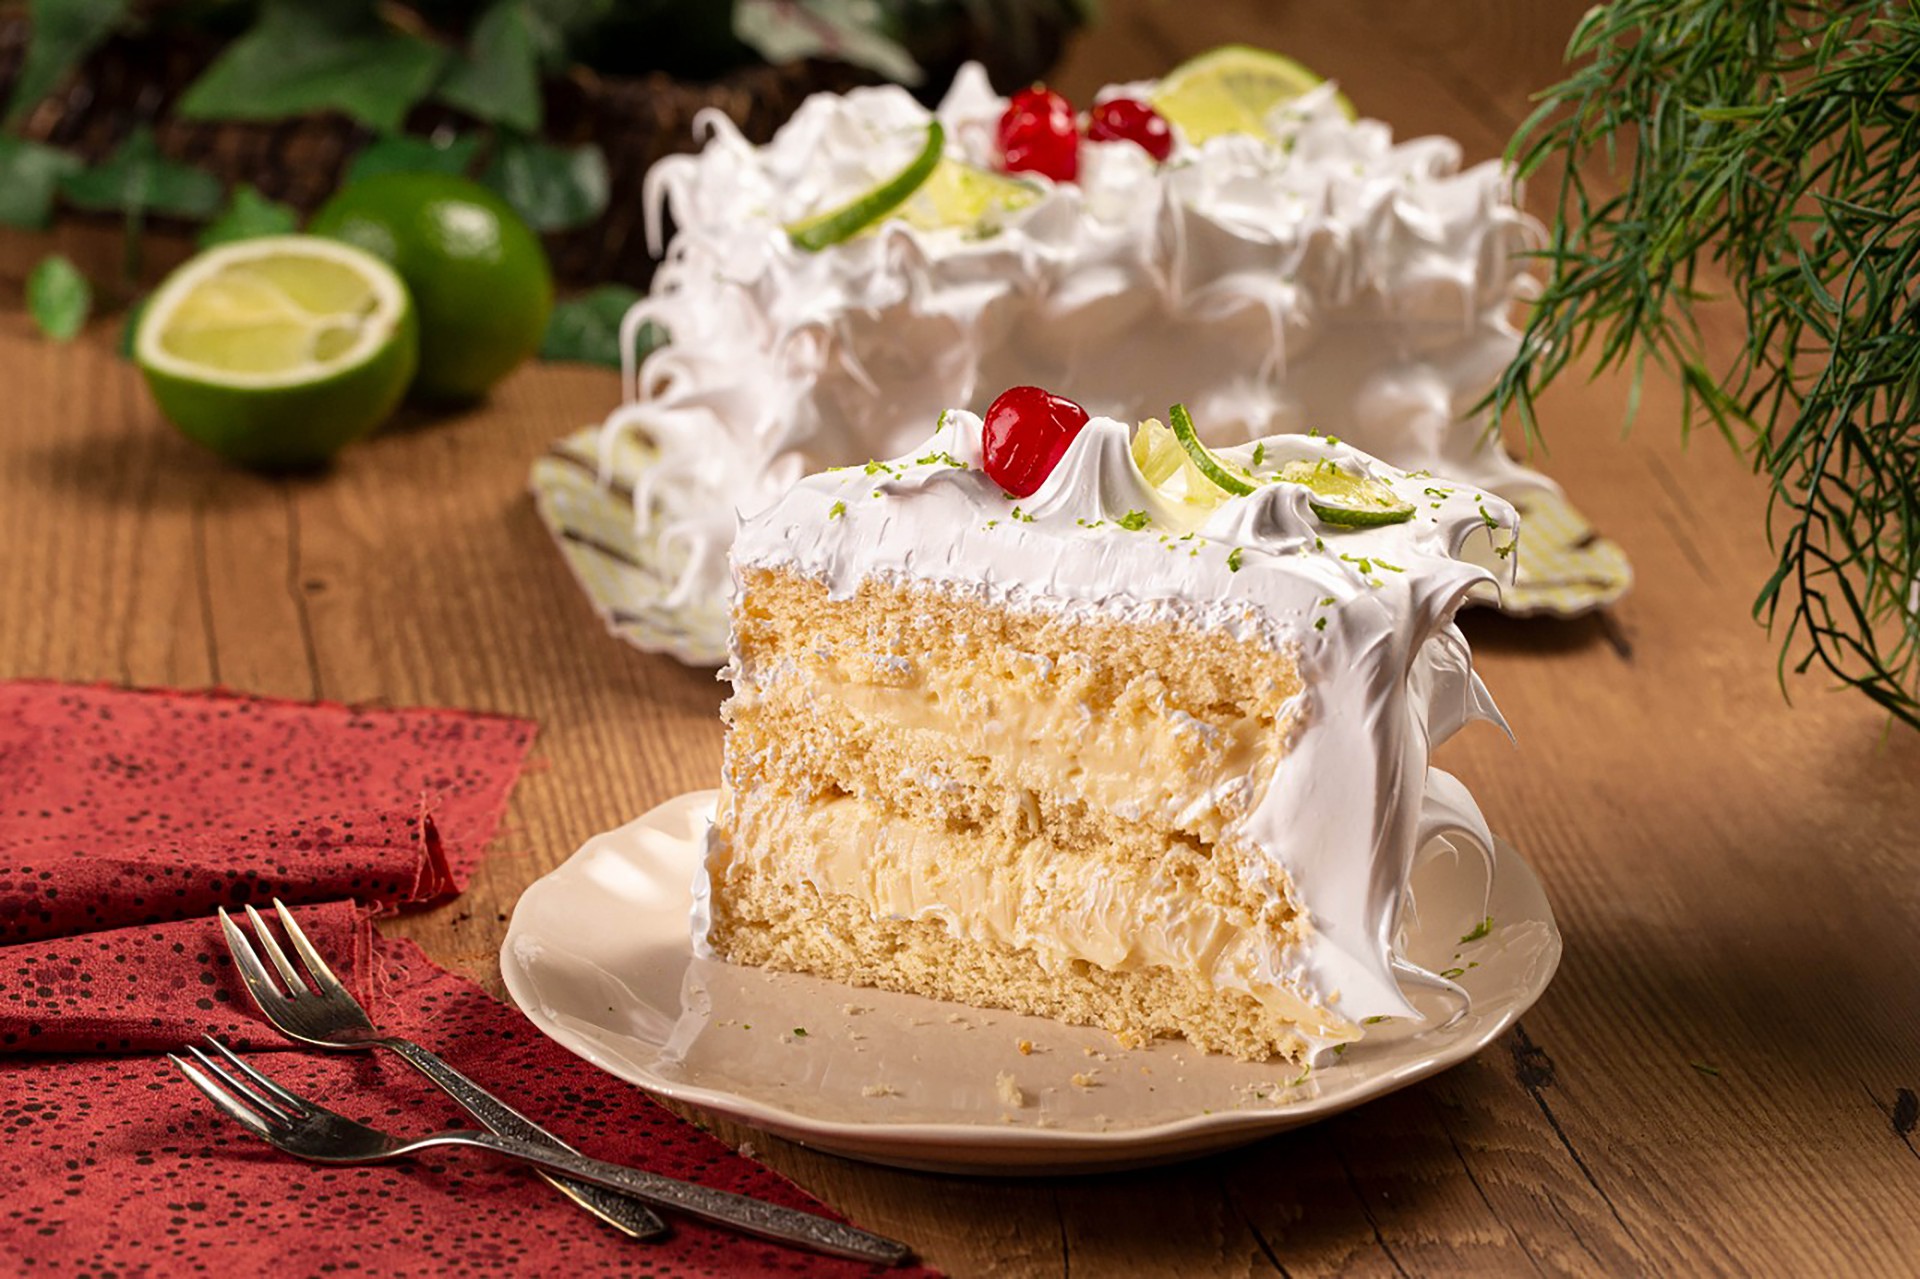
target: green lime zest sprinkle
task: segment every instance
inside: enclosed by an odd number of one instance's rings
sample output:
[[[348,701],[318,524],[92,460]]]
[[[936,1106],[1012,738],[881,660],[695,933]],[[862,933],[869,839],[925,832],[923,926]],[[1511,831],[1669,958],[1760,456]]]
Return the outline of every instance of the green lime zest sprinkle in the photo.
[[[1336,1057],[1342,1056],[1351,1045],[1348,1043],[1341,1043],[1334,1047],[1333,1052]]]
[[[793,1036],[803,1038],[808,1035],[808,1031],[803,1027],[795,1027],[792,1031]]]
[[[1017,504],[1011,512],[1011,518],[1018,521],[1030,523],[1035,522],[1036,517],[1028,513],[1023,512]]]
[[[1439,975],[1443,978],[1451,980],[1463,976],[1466,970],[1460,967],[1453,967],[1442,971]]]
[[[1489,530],[1497,530],[1502,527],[1497,519],[1487,510],[1482,506],[1479,511],[1479,513],[1484,524]]]
[[[1144,510],[1131,510],[1116,521],[1121,528],[1130,531],[1139,531],[1145,528],[1151,521],[1148,513]]]
[[[1300,1074],[1286,1085],[1289,1088],[1298,1086],[1305,1083],[1311,1075],[1313,1068],[1310,1061],[1304,1067]]]
[[[829,518],[838,518],[843,516],[847,510],[845,500],[837,500],[832,506],[829,511]]]
[[[1257,467],[1263,463],[1266,450],[1266,445],[1264,441],[1256,443],[1252,455],[1252,464]]]
[[[1372,563],[1379,568],[1394,572],[1405,572],[1404,567],[1397,565],[1375,556],[1372,559]]]
[[[1459,939],[1462,944],[1479,940],[1489,935],[1493,926],[1493,917],[1489,914],[1477,925]]]
[[[1314,627],[1317,631],[1325,631],[1327,624],[1327,619],[1324,615],[1315,620]]]
[[[1368,1025],[1372,1025],[1382,1023],[1391,1020],[1390,1015],[1374,1015],[1364,1019],[1363,1024]]]
[[[864,473],[869,476],[884,472],[892,475],[892,469],[887,463],[876,460],[869,460],[864,467]]]
[[[969,469],[967,464],[953,457],[950,452],[943,450],[929,452],[915,459],[915,463],[921,465],[941,464],[956,469]]]
[[[1242,548],[1236,546],[1230,550],[1226,560],[1227,565],[1231,571],[1236,572],[1240,570],[1242,562]]]
[[[1723,1074],[1719,1068],[1708,1063],[1696,1060],[1688,1062],[1690,1066],[1701,1074],[1717,1078]]]

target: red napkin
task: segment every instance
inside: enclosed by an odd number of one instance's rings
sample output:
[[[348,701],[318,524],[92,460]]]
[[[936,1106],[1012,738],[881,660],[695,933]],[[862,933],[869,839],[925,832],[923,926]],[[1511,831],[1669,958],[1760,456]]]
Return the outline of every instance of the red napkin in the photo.
[[[646,1273],[656,1275],[874,1274],[873,1268],[813,1256],[682,1220],[665,1243],[638,1244],[586,1216],[523,1168],[471,1151],[395,1165],[325,1170],[278,1154],[217,1114],[161,1056],[208,1030],[241,1049],[271,1049],[261,1068],[352,1116],[406,1133],[471,1125],[452,1103],[391,1056],[299,1052],[257,1018],[210,916],[213,904],[280,897],[315,903],[298,911],[302,926],[382,1026],[427,1045],[588,1153],[810,1210],[829,1212],[796,1187],[539,1035],[520,1015],[404,943],[380,938],[349,892],[392,903],[446,892],[490,839],[534,731],[526,721],[437,711],[366,711],[198,695],[0,682],[0,943],[0,1100],[0,1252],[21,1274],[110,1273],[129,1278],[196,1271],[441,1275]]]

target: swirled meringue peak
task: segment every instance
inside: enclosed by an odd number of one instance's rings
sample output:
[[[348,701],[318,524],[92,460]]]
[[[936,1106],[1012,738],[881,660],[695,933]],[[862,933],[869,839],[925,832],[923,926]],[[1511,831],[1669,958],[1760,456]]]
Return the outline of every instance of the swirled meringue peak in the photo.
[[[1274,112],[1271,139],[1235,135],[1176,145],[1164,164],[1129,142],[1083,142],[1077,183],[1024,175],[1033,197],[966,225],[942,226],[902,210],[863,233],[813,253],[792,244],[785,227],[859,197],[910,163],[936,116],[945,130],[947,162],[991,170],[1002,100],[971,65],[932,114],[898,87],[810,97],[767,146],[754,147],[717,111],[700,116],[703,150],[657,163],[643,193],[656,253],[668,212],[676,229],[649,295],[626,317],[624,403],[606,419],[604,459],[622,433],[637,433],[660,450],[635,495],[636,520],[688,552],[678,597],[719,599],[736,516],[764,509],[803,472],[900,453],[949,405],[980,411],[1007,385],[1044,384],[1097,412],[1132,421],[1184,399],[1217,446],[1310,429],[1348,440],[1388,461],[1511,495],[1552,484],[1508,458],[1483,422],[1465,417],[1518,347],[1507,312],[1530,286],[1520,256],[1534,233],[1496,162],[1463,168],[1458,144],[1438,137],[1396,143],[1382,122],[1346,119],[1329,84]],[[649,321],[670,341],[636,362],[633,343]]]
[[[936,432],[895,457],[809,475],[743,524],[731,555],[736,574],[782,569],[821,582],[833,598],[852,598],[867,580],[929,588],[995,608],[1044,611],[1078,619],[1178,623],[1203,641],[1213,631],[1290,654],[1301,680],[1288,751],[1231,837],[1258,850],[1278,869],[1270,892],[1305,909],[1311,925],[1302,941],[1221,965],[1215,977],[1275,999],[1293,1000],[1304,1038],[1317,1050],[1357,1037],[1366,1018],[1417,1015],[1404,992],[1418,986],[1467,998],[1449,978],[1416,967],[1398,952],[1397,937],[1416,859],[1443,847],[1482,855],[1491,874],[1493,838],[1465,786],[1428,763],[1431,749],[1476,718],[1505,726],[1476,673],[1453,616],[1471,594],[1511,582],[1519,518],[1505,499],[1464,484],[1397,469],[1341,441],[1318,435],[1280,435],[1217,450],[1218,459],[1249,481],[1245,495],[1190,489],[1182,473],[1151,481],[1131,448],[1136,429],[1107,416],[1089,419],[1037,492],[1012,498],[984,472],[981,418],[959,409],[942,415]],[[1278,477],[1301,474],[1301,461],[1379,484],[1414,509],[1406,520],[1357,528],[1316,514],[1314,488]],[[754,679],[735,652],[736,693]],[[1148,956],[1178,966],[1192,955]]]

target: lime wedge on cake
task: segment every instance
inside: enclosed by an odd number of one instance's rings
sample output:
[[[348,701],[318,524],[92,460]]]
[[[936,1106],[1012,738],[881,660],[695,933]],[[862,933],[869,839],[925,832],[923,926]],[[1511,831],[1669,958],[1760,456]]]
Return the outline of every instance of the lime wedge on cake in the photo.
[[[1321,85],[1325,79],[1296,61],[1279,54],[1245,45],[1227,45],[1193,58],[1165,76],[1149,97],[1151,105],[1196,145],[1214,137],[1234,133],[1271,137],[1266,121],[1275,108]],[[1349,120],[1357,116],[1352,104],[1343,94],[1336,94],[1336,101]]]
[[[984,237],[999,232],[1006,216],[1035,202],[1042,194],[1035,186],[1003,174],[951,159],[943,159],[923,184],[899,209],[903,221],[921,230],[965,229],[969,234]]]
[[[413,374],[419,351],[413,302],[402,280],[386,263],[357,247],[318,237],[293,235],[246,240],[215,247],[189,260],[162,283],[142,314],[134,339],[134,356],[164,414],[187,435],[233,461],[273,469],[312,467],[377,426],[395,409]]]
[[[1229,463],[1208,449],[1199,438],[1190,414],[1183,404],[1174,404],[1169,411],[1172,432],[1200,474],[1217,488],[1230,495],[1243,496],[1256,492],[1260,482],[1248,472]]]
[[[1401,498],[1387,485],[1370,477],[1356,475],[1342,469],[1329,460],[1315,461],[1295,460],[1280,467],[1273,478],[1279,481],[1303,485],[1310,490],[1309,507],[1317,517],[1330,524],[1351,527],[1370,527],[1403,522],[1413,517],[1414,505]]]
[[[799,249],[816,252],[848,239],[881,220],[905,203],[933,174],[940,165],[944,146],[944,131],[938,120],[928,122],[925,144],[914,159],[896,174],[841,206],[788,225],[786,231],[791,242]]]

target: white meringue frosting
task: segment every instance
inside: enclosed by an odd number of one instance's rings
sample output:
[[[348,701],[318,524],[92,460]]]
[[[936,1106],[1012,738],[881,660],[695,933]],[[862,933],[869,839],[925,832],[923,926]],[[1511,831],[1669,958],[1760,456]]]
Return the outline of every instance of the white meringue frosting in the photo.
[[[1303,1025],[1303,1037],[1317,1049],[1353,1038],[1366,1018],[1415,1015],[1402,983],[1465,993],[1446,978],[1410,965],[1395,949],[1411,874],[1422,851],[1474,849],[1492,866],[1492,837],[1464,786],[1428,763],[1430,748],[1476,718],[1504,725],[1470,664],[1466,642],[1451,620],[1470,592],[1510,579],[1517,517],[1506,501],[1463,484],[1404,473],[1346,444],[1319,436],[1279,436],[1219,451],[1222,458],[1262,479],[1252,493],[1208,506],[1183,500],[1177,482],[1149,485],[1130,454],[1131,427],[1105,416],[1087,422],[1043,485],[1029,498],[1010,498],[982,469],[981,419],[956,409],[944,414],[934,435],[892,459],[808,476],[743,525],[731,551],[736,573],[777,568],[809,576],[843,599],[871,579],[942,590],[1000,609],[1058,611],[1095,620],[1170,621],[1288,651],[1303,679],[1289,748],[1256,804],[1227,836],[1260,851],[1310,918],[1305,940],[1291,945],[1245,938],[1214,978],[1324,1017]],[[1298,459],[1322,460],[1387,485],[1416,512],[1402,523],[1358,528],[1330,524],[1314,513],[1308,488],[1272,478],[1279,468]],[[704,870],[696,886],[695,935],[708,920]],[[748,680],[736,651],[735,683]]]
[[[1031,178],[1040,195],[986,235],[973,228],[921,230],[898,218],[817,253],[794,248],[782,227],[858,196],[901,169],[924,142],[930,113],[899,88],[883,87],[809,98],[767,146],[752,146],[716,111],[702,115],[703,150],[657,163],[644,193],[657,249],[664,210],[677,228],[650,293],[626,318],[625,403],[607,418],[605,441],[637,431],[660,449],[636,490],[635,515],[687,551],[679,597],[719,598],[736,516],[765,509],[805,471],[902,452],[946,406],[982,410],[1006,386],[1036,383],[1102,413],[1132,421],[1184,400],[1217,445],[1310,428],[1349,440],[1403,468],[1428,470],[1510,495],[1551,484],[1507,457],[1481,421],[1464,418],[1517,348],[1507,312],[1529,283],[1519,256],[1533,233],[1497,163],[1462,168],[1458,145],[1440,137],[1395,143],[1386,124],[1345,119],[1328,85],[1275,111],[1272,140],[1224,135],[1196,148],[1182,140],[1163,165],[1129,142],[1084,142],[1078,183]],[[938,108],[950,158],[992,168],[995,125],[1006,104],[970,65]],[[671,340],[634,367],[633,344],[647,321],[666,329]]]

